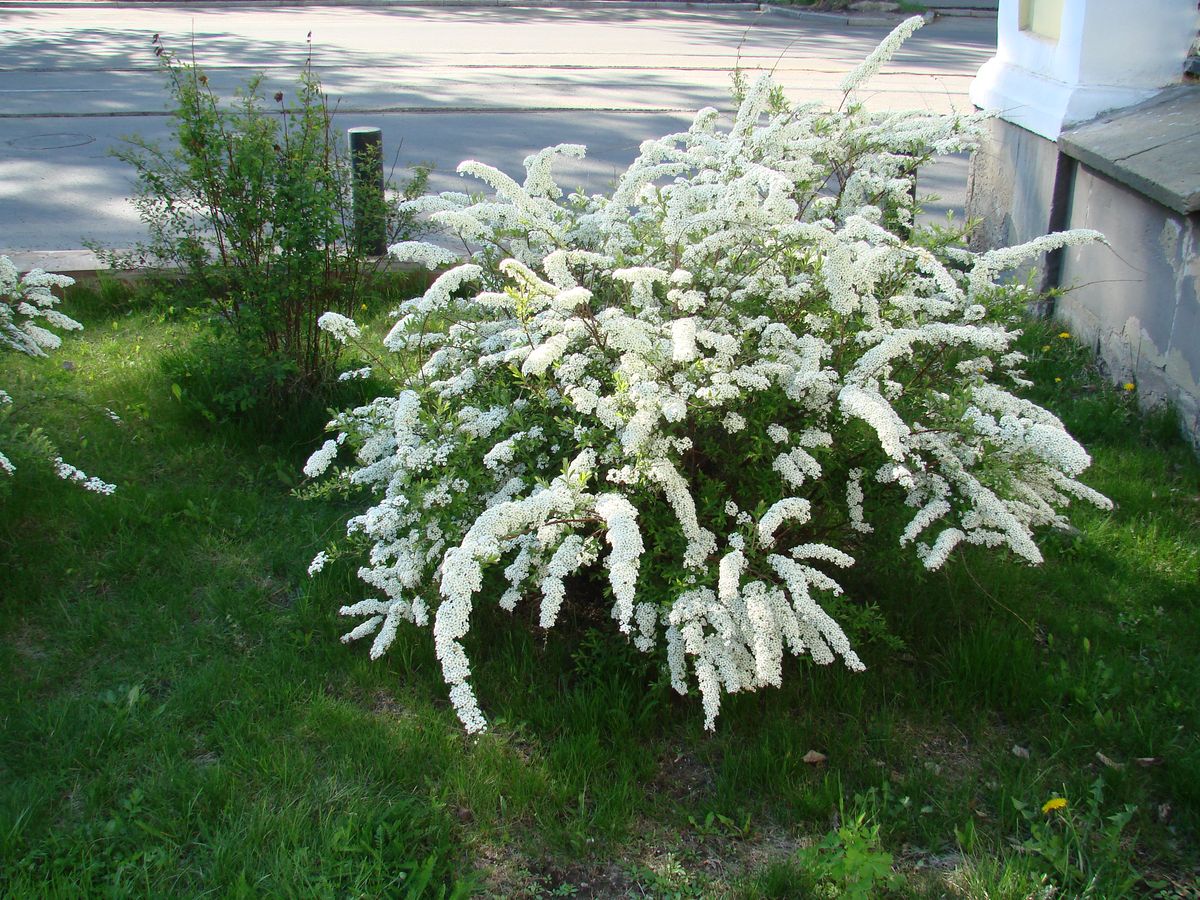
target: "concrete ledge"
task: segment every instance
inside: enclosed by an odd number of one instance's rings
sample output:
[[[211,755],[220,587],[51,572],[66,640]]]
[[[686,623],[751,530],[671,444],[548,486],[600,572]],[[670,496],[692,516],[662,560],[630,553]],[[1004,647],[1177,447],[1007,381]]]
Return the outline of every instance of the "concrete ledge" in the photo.
[[[111,268],[92,251],[84,249],[66,250],[22,251],[0,251],[0,255],[7,256],[22,274],[34,269],[70,276],[78,283],[87,284],[96,282],[101,276],[107,279],[130,283],[135,283],[151,276],[162,275],[170,276],[179,270],[168,267]],[[131,250],[113,249],[113,253],[120,255],[132,254]]]
[[[1175,212],[1186,215],[1200,211],[1200,86],[1183,84],[1168,89],[1141,104],[1105,115],[1063,133],[1059,142],[1062,152],[1101,173],[1132,188]]]
[[[997,11],[988,9],[969,7],[938,7],[926,11],[925,16],[948,17],[997,18]]]
[[[72,250],[24,251],[3,251],[3,255],[7,256],[21,273],[34,269],[42,269],[48,272],[67,275],[82,281],[96,277],[97,273],[103,271],[107,272],[112,271],[98,257],[93,251],[81,249]],[[117,253],[130,252],[118,250]]]
[[[8,257],[22,274],[34,269],[70,276],[80,283],[94,282],[102,276],[124,282],[134,283],[151,276],[178,277],[182,271],[173,267],[110,268],[90,250],[60,250],[56,251],[13,251],[0,253]],[[375,266],[375,272],[409,272],[426,271],[423,266],[412,262],[400,262],[387,255],[379,257],[367,257],[368,264]],[[118,250],[111,251],[118,254],[126,254],[132,251]]]

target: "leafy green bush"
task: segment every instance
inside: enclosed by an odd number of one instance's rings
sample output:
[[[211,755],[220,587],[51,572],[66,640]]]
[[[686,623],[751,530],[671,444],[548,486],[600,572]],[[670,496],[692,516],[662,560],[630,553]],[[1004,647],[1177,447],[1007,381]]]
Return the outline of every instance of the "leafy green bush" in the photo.
[[[167,149],[136,136],[116,155],[134,167],[139,188],[134,202],[149,231],[149,241],[135,250],[132,261],[181,271],[184,291],[198,301],[211,335],[176,359],[182,363],[170,375],[183,390],[199,394],[198,402],[223,417],[239,415],[266,401],[274,408],[305,397],[328,382],[338,362],[339,347],[317,328],[317,317],[327,309],[347,313],[359,309],[379,265],[355,243],[351,164],[334,129],[331,105],[309,63],[301,71],[292,97],[277,91],[271,100],[264,95],[261,76],[250,79],[230,103],[219,97],[196,62],[183,62],[157,42],[154,47],[174,105],[172,146]],[[407,235],[412,217],[399,211],[397,205],[382,199],[389,240]],[[408,198],[424,189],[426,173],[420,169],[402,190]]]

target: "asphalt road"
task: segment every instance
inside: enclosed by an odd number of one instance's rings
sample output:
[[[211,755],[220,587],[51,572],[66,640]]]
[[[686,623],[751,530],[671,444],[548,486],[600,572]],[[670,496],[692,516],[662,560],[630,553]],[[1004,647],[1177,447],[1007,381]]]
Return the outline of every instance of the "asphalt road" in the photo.
[[[767,13],[737,3],[718,9],[612,6],[541,8],[193,4],[8,4],[0,6],[0,252],[74,250],[86,239],[127,247],[144,234],[128,198],[132,183],[126,166],[108,155],[131,132],[158,139],[168,135],[167,99],[150,40],[157,32],[165,45],[200,62],[217,90],[230,92],[248,77],[262,72],[267,93],[292,91],[296,74],[308,57],[337,105],[338,126],[375,125],[384,129],[385,153],[400,165],[433,162],[435,189],[462,189],[455,167],[461,159],[477,158],[516,174],[525,155],[560,140],[587,144],[588,159],[559,169],[565,185],[602,190],[634,156],[642,140],[684,127],[700,106],[728,109],[731,72],[773,69],[791,100],[839,101],[838,81],[888,32],[887,26],[854,26]],[[919,31],[874,81],[864,100],[875,109],[970,110],[966,89],[977,68],[995,51],[995,19],[939,19]],[[943,197],[928,209],[933,216],[961,205],[966,181],[966,160],[948,159],[925,172],[920,189]]]

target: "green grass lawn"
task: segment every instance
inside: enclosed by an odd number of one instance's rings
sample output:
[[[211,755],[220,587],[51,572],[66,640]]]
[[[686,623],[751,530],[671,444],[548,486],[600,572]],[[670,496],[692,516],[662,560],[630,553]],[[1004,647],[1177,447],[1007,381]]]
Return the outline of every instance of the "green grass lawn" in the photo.
[[[865,674],[790,662],[782,689],[726,699],[716,735],[704,734],[699,699],[675,697],[654,661],[634,652],[587,608],[572,608],[547,641],[527,616],[485,611],[473,634],[474,683],[493,723],[487,735],[468,739],[449,705],[427,631],[402,633],[385,659],[371,663],[363,647],[341,645],[337,606],[364,596],[350,560],[307,579],[307,562],[340,533],[352,506],[293,497],[304,460],[323,435],[300,428],[268,440],[192,417],[174,396],[159,361],[190,334],[185,321],[113,290],[75,293],[63,308],[87,326],[49,360],[3,359],[0,382],[19,402],[38,397],[37,417],[69,462],[120,486],[111,498],[78,491],[26,458],[0,500],[0,895],[323,896],[981,897],[1084,896],[1196,897],[1200,811],[1200,468],[1165,417],[1141,418],[1132,394],[1106,387],[1091,370],[1086,352],[1042,325],[1025,337],[1040,400],[1059,413],[1096,458],[1087,480],[1118,503],[1112,514],[1079,507],[1076,533],[1043,535],[1046,564],[1037,569],[983,550],[965,553],[934,575],[881,539],[875,563],[844,580],[851,595],[879,606],[902,650],[877,639],[860,644]],[[1041,811],[1056,796],[1066,808]]]

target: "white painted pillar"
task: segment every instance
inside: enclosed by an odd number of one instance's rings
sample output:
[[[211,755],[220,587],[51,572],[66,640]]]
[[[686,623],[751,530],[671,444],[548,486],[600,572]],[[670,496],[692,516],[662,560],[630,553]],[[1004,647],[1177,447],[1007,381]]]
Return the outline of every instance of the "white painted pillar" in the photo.
[[[1002,118],[1053,141],[1071,125],[1091,120],[1104,111],[1137,103],[1153,95],[1160,87],[1179,82],[1185,58],[1197,32],[1197,0],[1000,0],[998,14],[998,45],[996,55],[981,68],[970,88],[971,100],[980,108],[997,110]]]

